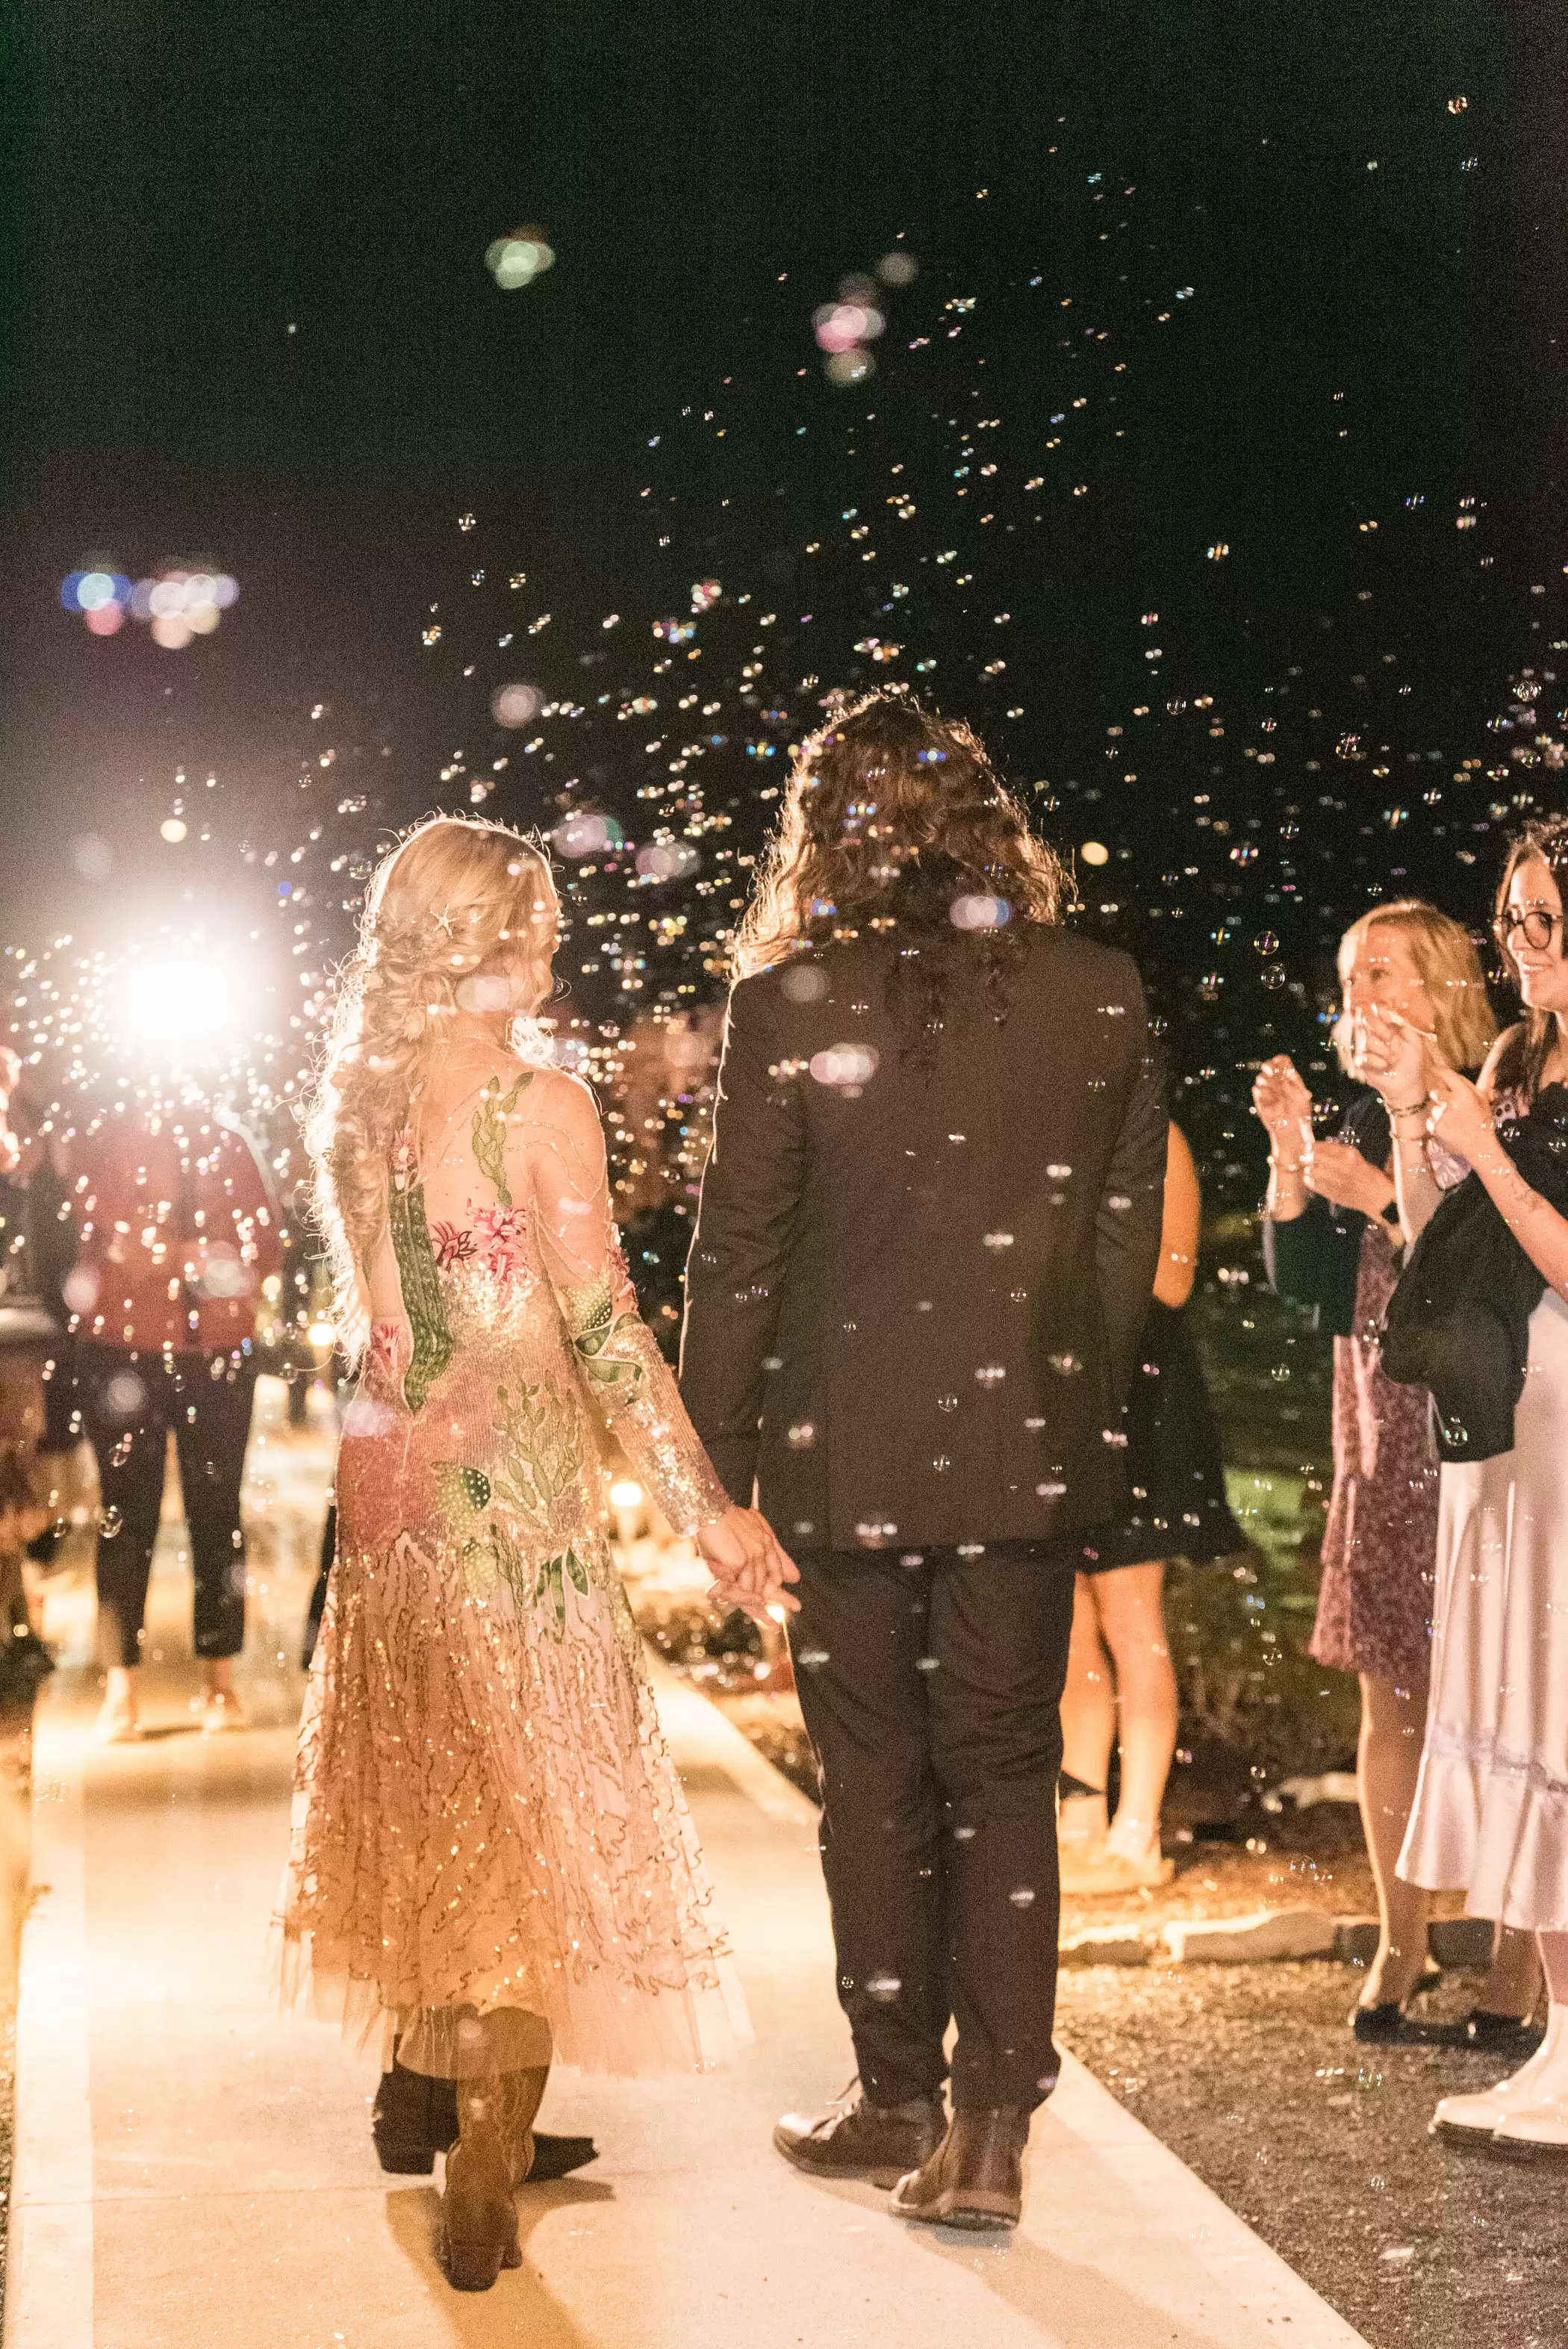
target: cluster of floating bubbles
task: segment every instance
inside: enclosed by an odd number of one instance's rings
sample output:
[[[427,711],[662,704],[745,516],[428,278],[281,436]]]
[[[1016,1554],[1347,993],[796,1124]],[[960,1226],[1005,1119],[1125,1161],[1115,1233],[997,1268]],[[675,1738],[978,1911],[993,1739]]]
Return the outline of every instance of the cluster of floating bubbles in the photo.
[[[79,613],[88,632],[104,637],[117,634],[129,617],[147,625],[152,639],[165,649],[181,649],[199,636],[211,634],[240,593],[234,577],[205,566],[168,565],[157,574],[135,582],[111,566],[98,564],[69,573],[60,585],[60,602],[67,611]]]
[[[819,349],[824,354],[824,371],[830,382],[845,388],[863,381],[873,372],[874,359],[870,347],[882,336],[887,328],[886,291],[909,285],[919,269],[913,255],[896,250],[884,255],[872,274],[852,274],[841,282],[836,300],[819,305],[812,316],[813,335]]]
[[[703,386],[652,435],[640,508],[647,554],[593,606],[472,508],[459,517],[457,592],[425,619],[431,697],[448,694],[454,731],[440,770],[392,788],[350,719],[312,711],[321,745],[301,762],[298,830],[243,849],[258,887],[276,891],[278,947],[303,985],[265,1017],[244,1012],[252,1112],[284,1160],[298,1145],[286,1112],[369,872],[397,822],[454,798],[546,833],[562,865],[566,997],[553,1006],[558,1050],[614,1101],[653,1036],[696,1053],[611,1141],[623,1203],[662,1195],[687,1206],[706,1145],[704,1089],[733,933],[801,737],[820,720],[827,690],[903,679],[973,720],[1048,833],[1077,849],[1081,919],[1134,950],[1169,1020],[1179,1107],[1222,1199],[1256,1203],[1244,1100],[1259,1051],[1284,1048],[1324,1065],[1333,936],[1374,894],[1416,886],[1476,920],[1496,841],[1563,756],[1554,655],[1568,643],[1555,574],[1521,631],[1524,670],[1485,708],[1398,698],[1410,674],[1385,583],[1421,554],[1431,597],[1499,553],[1484,498],[1470,495],[1425,538],[1420,484],[1347,519],[1353,564],[1333,610],[1232,657],[1254,558],[1244,513],[1196,509],[1170,571],[1130,584],[1125,615],[1096,645],[1100,682],[1068,720],[1047,685],[1060,644],[1039,583],[1074,532],[1090,532],[1170,340],[1205,298],[1179,254],[1136,260],[1132,233],[1092,283],[1076,234],[1037,263],[939,279],[897,248],[822,307],[814,332],[824,367],[878,358],[875,378],[827,403],[814,368]],[[1119,233],[1137,210],[1130,191],[1096,171],[1078,195],[1092,225]],[[110,564],[70,608],[150,619]],[[497,285],[530,283],[548,262],[491,249]],[[957,926],[995,927],[1003,901],[980,896],[954,909]],[[78,871],[102,871],[108,845],[95,833],[74,843]],[[799,334],[797,287],[779,285],[783,332]],[[36,980],[13,1032],[22,1041],[39,1011]],[[1029,371],[1003,378],[1009,343],[1028,348]],[[803,963],[785,978],[808,988],[820,975]],[[98,1004],[104,973],[75,981]],[[858,1081],[834,1056],[835,1090]],[[546,244],[532,230],[497,244]]]

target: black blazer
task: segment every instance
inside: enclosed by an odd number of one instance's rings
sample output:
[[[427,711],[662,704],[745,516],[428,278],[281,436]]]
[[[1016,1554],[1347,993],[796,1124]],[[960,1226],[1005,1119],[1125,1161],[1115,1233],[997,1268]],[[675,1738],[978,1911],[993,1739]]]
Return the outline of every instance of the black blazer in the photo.
[[[838,1549],[1064,1536],[1104,1516],[1119,1499],[1119,1413],[1158,1262],[1168,1132],[1161,1059],[1149,1033],[1140,978],[1129,957],[1055,927],[1032,926],[999,1019],[976,945],[955,937],[934,1065],[923,1070],[907,1053],[908,1027],[888,1001],[888,974],[913,936],[815,947],[735,986],[728,1008],[713,1140],[687,1269],[680,1385],[691,1417],[733,1499],[758,1503],[788,1547]]]

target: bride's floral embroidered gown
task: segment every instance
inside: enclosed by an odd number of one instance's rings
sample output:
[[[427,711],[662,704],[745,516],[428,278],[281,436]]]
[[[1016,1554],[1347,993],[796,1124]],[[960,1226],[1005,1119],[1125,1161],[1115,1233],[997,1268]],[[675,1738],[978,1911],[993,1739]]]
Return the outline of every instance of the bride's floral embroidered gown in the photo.
[[[437,1134],[406,1133],[389,1167],[389,1231],[365,1278],[375,1325],[365,1371],[346,1419],[338,1472],[338,1553],[302,1728],[283,1930],[290,1975],[317,2005],[368,2025],[387,2015],[405,2035],[404,2060],[438,2074],[545,2060],[622,2073],[694,2066],[722,2054],[747,2028],[676,1771],[661,1736],[643,1653],[608,1547],[595,1433],[602,1417],[676,1530],[688,1533],[727,1506],[635,1300],[611,1217],[603,1139],[591,1095],[573,1077],[503,1056]]]

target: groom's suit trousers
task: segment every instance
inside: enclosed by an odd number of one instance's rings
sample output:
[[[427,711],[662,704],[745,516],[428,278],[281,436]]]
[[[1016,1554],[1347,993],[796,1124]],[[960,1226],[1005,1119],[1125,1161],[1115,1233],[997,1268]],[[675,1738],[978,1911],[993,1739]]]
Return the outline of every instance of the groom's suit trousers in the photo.
[[[944,2044],[950,2018],[958,2027],[951,2070],[954,2107],[1036,2106],[1053,2089],[1060,2064],[1052,2041],[1059,1907],[1055,1798],[1062,1747],[1059,1713],[1072,1619],[1077,1545],[1003,1543],[919,1551],[799,1555],[800,1609],[789,1625],[799,1700],[818,1761],[824,1803],[820,1844],[835,1937],[839,1998],[851,2023],[861,2084],[874,2104],[892,2105],[935,2092],[948,2069]]]

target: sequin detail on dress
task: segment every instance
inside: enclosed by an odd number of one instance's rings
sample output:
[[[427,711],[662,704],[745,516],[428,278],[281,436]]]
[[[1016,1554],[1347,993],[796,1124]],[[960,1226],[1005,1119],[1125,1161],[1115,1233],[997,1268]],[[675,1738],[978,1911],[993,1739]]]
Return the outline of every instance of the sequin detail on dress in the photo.
[[[408,1151],[392,1166],[390,1247],[367,1283],[378,1340],[347,1413],[338,1473],[339,1548],[302,1729],[291,1857],[282,1918],[287,1975],[322,2008],[368,2028],[386,2014],[416,2034],[423,2066],[458,2073],[473,2018],[504,2029],[541,2017],[562,2061],[622,2073],[693,2067],[723,2054],[747,2029],[676,1772],[663,1741],[643,1652],[609,1549],[595,1427],[609,1419],[634,1468],[679,1531],[689,1531],[727,1506],[632,1293],[611,1220],[602,1133],[586,1090],[556,1071],[490,1078],[473,1118],[422,1174]]]
[[[390,1173],[388,1218],[402,1297],[410,1327],[413,1352],[404,1382],[408,1409],[417,1413],[423,1406],[430,1388],[449,1365],[454,1350],[428,1226],[423,1187],[406,1159],[404,1141],[399,1140]]]

